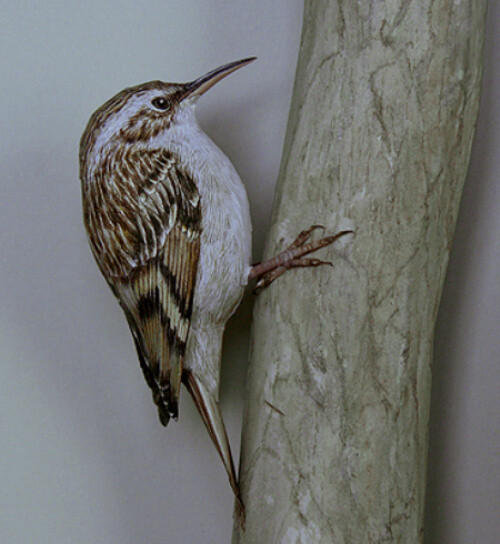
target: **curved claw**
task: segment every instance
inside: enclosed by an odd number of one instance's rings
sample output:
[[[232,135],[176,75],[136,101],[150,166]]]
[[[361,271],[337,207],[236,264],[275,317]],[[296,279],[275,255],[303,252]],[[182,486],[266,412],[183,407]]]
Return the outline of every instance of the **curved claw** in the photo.
[[[291,264],[291,267],[315,267],[323,265],[328,265],[332,267],[334,266],[332,262],[322,260],[315,258],[312,259],[294,259]]]
[[[298,248],[302,246],[310,237],[314,230],[320,229],[325,230],[325,227],[322,225],[316,224],[307,229],[300,232],[300,233],[288,248],[289,250]]]
[[[349,229],[341,231],[333,235],[324,237],[316,241],[306,242],[310,237],[312,232],[317,229],[324,229],[323,225],[313,225],[309,229],[303,230],[289,247],[270,260],[258,264],[253,266],[248,279],[260,278],[252,292],[256,294],[269,285],[287,270],[296,267],[314,267],[322,265],[327,265],[334,266],[331,262],[313,258],[303,258],[307,255],[333,243],[346,234],[352,234],[355,232]]]

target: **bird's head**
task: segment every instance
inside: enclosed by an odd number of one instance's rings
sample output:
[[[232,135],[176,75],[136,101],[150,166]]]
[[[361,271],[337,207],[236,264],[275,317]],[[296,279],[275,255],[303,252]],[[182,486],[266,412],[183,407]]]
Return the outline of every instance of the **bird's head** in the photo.
[[[185,121],[187,117],[182,113],[190,110],[198,98],[219,81],[231,73],[255,60],[255,56],[223,65],[188,83],[170,83],[159,81],[153,81],[125,89],[114,96],[93,113],[82,136],[80,147],[80,160],[82,165],[88,161],[90,155],[98,155],[111,144],[132,144],[151,141],[162,133]]]

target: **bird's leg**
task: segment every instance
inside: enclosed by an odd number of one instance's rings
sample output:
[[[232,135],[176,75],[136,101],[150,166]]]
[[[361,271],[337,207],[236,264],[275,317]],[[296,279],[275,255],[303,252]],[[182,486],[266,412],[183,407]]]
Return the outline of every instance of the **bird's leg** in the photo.
[[[325,237],[313,242],[307,242],[314,230],[325,228],[320,225],[313,225],[309,229],[302,231],[294,241],[288,248],[269,260],[254,265],[251,269],[248,280],[258,279],[256,285],[253,291],[256,294],[269,285],[277,278],[283,274],[286,270],[297,267],[313,267],[323,265],[328,265],[333,266],[331,262],[313,258],[303,258],[304,256],[316,251],[333,243],[342,236],[354,232],[350,230],[341,231],[334,235]]]

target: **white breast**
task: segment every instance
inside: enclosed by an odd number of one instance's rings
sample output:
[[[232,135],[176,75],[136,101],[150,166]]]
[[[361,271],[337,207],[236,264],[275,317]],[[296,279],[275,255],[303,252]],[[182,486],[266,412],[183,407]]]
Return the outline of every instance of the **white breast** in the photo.
[[[193,321],[210,321],[222,324],[226,322],[240,302],[250,269],[251,249],[251,225],[247,195],[243,184],[231,162],[222,152],[199,128],[196,122],[192,108],[186,108],[182,122],[177,122],[177,129],[168,131],[168,148],[178,155],[192,176],[199,190],[202,210],[202,226],[200,258],[193,304]]]

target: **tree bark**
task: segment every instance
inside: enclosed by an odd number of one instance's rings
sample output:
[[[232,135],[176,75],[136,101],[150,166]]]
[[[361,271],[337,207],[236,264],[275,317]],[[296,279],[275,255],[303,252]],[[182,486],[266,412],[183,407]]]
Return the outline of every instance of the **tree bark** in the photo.
[[[486,0],[306,0],[301,47],[272,223],[265,254],[269,257],[287,246],[300,230],[319,222],[331,233],[351,227],[356,233],[318,255],[332,260],[335,266],[288,271],[257,298],[254,313],[252,351],[242,443],[241,482],[247,517],[244,529],[236,523],[232,542],[242,544],[356,544],[390,542],[408,544],[422,541],[433,332],[462,189],[467,170],[477,114]]]

